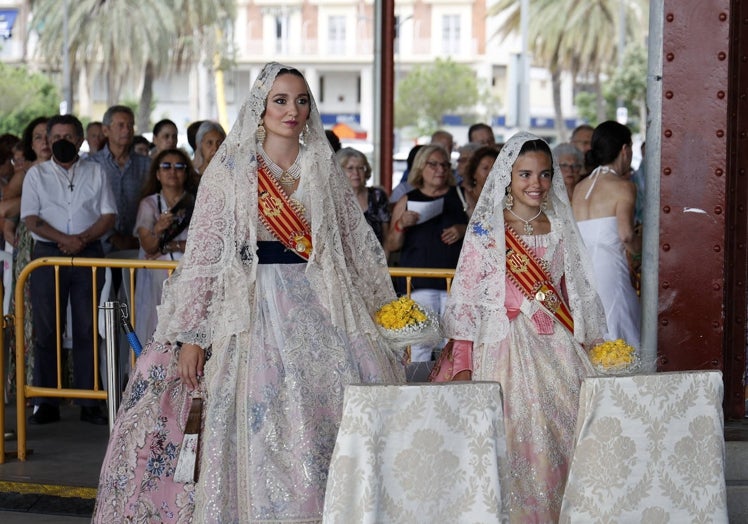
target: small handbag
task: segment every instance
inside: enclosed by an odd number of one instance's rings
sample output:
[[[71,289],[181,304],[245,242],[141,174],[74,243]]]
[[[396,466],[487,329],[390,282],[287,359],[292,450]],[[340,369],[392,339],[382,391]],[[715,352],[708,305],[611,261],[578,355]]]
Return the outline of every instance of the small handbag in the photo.
[[[192,399],[178,458],[174,473],[174,481],[180,483],[197,482],[199,474],[199,458],[200,434],[202,422],[202,397],[199,387],[193,394]]]

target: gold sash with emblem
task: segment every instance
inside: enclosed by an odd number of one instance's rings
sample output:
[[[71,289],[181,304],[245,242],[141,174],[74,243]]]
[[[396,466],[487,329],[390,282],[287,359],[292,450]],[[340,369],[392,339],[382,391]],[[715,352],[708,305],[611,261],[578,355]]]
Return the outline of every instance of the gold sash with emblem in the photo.
[[[556,290],[545,268],[545,262],[538,259],[517,235],[511,227],[505,227],[506,249],[506,265],[509,276],[529,300],[535,300],[542,304],[550,314],[573,334],[574,328],[573,319],[571,313],[560,292]]]
[[[258,155],[258,206],[259,216],[262,222],[274,235],[281,243],[307,261],[312,253],[311,229],[303,214],[297,207],[296,203],[290,200],[280,185],[270,173],[264,161]]]

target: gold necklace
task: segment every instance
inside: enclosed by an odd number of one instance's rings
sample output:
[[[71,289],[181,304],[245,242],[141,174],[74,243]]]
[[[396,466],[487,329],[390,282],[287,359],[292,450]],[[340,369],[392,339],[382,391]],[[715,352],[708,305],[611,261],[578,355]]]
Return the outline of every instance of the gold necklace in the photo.
[[[266,152],[260,147],[261,152],[267,166],[271,173],[278,181],[282,185],[287,186],[291,186],[299,180],[301,175],[301,167],[299,161],[299,155],[291,166],[286,171],[269,158]]]

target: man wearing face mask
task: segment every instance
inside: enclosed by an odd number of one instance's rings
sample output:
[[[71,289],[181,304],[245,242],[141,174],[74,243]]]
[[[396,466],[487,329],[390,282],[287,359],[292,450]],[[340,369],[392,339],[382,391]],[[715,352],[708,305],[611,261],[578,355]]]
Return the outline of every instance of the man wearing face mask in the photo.
[[[21,217],[35,240],[32,259],[55,256],[104,257],[100,238],[114,226],[116,214],[116,201],[100,165],[92,161],[79,159],[78,151],[83,139],[82,123],[73,115],[55,115],[47,121],[47,136],[53,152],[52,158],[31,168],[24,179],[21,202]],[[60,309],[64,313],[69,299],[72,307],[73,355],[74,388],[92,390],[94,382],[93,352],[92,281],[90,269],[64,266],[59,269]],[[30,282],[35,342],[34,386],[57,387],[56,358],[57,341],[55,302],[49,298],[55,288],[54,268],[49,266],[36,269],[31,275]],[[29,419],[31,424],[43,424],[60,420],[59,408],[56,399],[36,398],[37,406]],[[81,399],[81,420],[96,424],[106,424],[107,420],[95,400]],[[103,274],[99,271],[96,284],[99,294],[103,285]],[[66,323],[63,317],[59,325]]]

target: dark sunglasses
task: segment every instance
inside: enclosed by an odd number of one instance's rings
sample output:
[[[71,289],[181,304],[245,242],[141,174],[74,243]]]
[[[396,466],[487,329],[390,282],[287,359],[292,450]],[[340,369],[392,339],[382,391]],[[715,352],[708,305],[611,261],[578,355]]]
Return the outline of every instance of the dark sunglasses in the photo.
[[[186,170],[188,164],[180,162],[175,163],[167,162],[162,162],[159,164],[159,168],[164,170],[168,170],[172,168],[172,167],[177,170]]]

